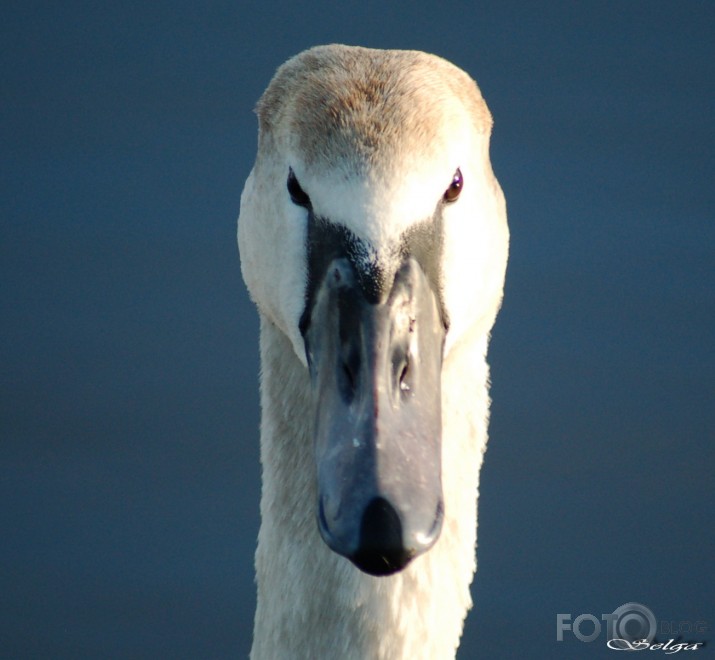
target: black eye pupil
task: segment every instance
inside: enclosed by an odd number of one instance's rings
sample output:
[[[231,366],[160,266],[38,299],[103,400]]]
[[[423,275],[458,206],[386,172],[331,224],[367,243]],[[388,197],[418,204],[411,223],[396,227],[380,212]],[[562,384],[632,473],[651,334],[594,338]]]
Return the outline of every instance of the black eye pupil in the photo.
[[[458,168],[454,175],[451,183],[444,194],[444,200],[447,202],[454,202],[459,196],[463,187],[463,179],[461,169]]]
[[[309,196],[305,192],[300,185],[291,167],[289,169],[289,173],[287,181],[287,188],[292,201],[295,204],[302,207],[309,208],[311,204]]]

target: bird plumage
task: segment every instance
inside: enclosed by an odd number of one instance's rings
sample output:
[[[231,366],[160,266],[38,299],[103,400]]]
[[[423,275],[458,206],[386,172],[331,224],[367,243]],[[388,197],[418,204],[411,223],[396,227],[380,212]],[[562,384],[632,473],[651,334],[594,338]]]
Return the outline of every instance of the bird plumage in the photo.
[[[410,51],[383,51],[334,45],[310,49],[281,66],[257,107],[260,128],[258,154],[241,199],[239,239],[243,275],[261,317],[261,460],[263,468],[262,521],[256,557],[258,597],[252,658],[448,658],[455,654],[470,601],[469,586],[475,570],[476,509],[479,472],[486,443],[489,401],[486,356],[489,334],[501,301],[508,246],[505,202],[487,156],[492,119],[475,83],[460,69],[436,56]],[[392,576],[380,577],[365,574],[322,542],[316,522],[317,480],[314,447],[316,396],[312,387],[301,324],[309,275],[307,235],[311,218],[325,218],[354,237],[361,250],[350,258],[355,272],[377,272],[388,290],[405,256],[405,238],[420,225],[434,227],[438,274],[434,276],[435,297],[444,308],[445,333],[441,377],[443,528],[435,545]],[[285,186],[291,171],[309,199],[310,208],[293,202]],[[458,168],[464,177],[463,191],[455,203],[445,202],[444,193]]]

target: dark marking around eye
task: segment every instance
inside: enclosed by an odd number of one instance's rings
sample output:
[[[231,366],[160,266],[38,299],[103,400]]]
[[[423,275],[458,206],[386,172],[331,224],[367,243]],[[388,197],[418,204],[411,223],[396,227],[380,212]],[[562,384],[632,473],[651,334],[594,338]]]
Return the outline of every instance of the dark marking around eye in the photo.
[[[292,201],[294,204],[306,208],[311,208],[311,202],[309,197],[301,187],[291,167],[289,169],[289,173],[287,181],[287,188]]]

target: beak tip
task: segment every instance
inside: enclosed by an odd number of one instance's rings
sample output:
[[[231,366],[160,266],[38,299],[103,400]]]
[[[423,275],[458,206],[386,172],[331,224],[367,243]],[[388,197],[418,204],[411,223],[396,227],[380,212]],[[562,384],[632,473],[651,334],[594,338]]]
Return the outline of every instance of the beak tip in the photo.
[[[409,539],[405,542],[402,523],[399,515],[389,501],[382,497],[374,497],[364,511],[361,522],[359,537],[352,548],[331,533],[321,501],[318,513],[319,528],[325,542],[334,551],[348,558],[358,569],[367,574],[378,577],[390,576],[404,569],[414,558],[430,549],[439,537],[443,518],[443,506],[438,506],[435,519],[428,532],[417,531],[407,535]]]

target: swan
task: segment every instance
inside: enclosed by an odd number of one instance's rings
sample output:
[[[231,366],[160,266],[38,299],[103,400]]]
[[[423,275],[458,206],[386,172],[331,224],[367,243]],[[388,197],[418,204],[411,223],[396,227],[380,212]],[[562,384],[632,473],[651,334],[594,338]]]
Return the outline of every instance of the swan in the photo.
[[[505,201],[488,159],[492,117],[473,79],[442,58],[420,52],[328,45],[309,49],[282,64],[258,103],[259,135],[256,159],[241,196],[238,239],[243,277],[260,316],[261,459],[262,469],[261,523],[256,554],[257,605],[251,658],[436,659],[454,657],[471,602],[469,589],[475,570],[478,478],[487,439],[489,370],[485,360],[490,332],[501,303],[508,249]]]

